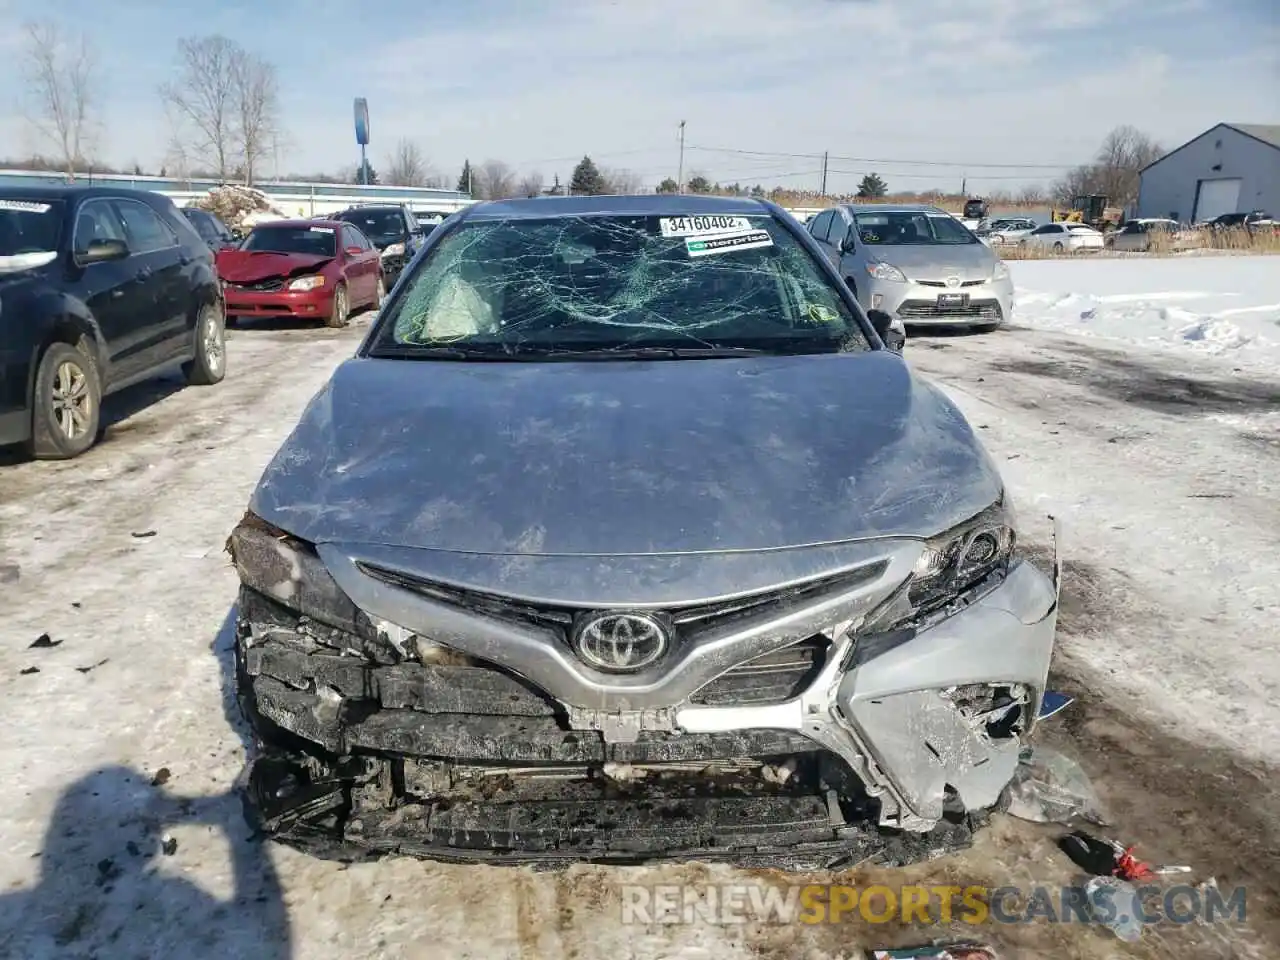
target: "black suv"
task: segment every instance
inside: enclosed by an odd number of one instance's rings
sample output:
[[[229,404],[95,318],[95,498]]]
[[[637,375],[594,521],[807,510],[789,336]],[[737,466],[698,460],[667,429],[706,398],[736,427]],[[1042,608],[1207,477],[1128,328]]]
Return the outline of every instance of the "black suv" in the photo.
[[[425,234],[424,229],[408,206],[398,204],[372,204],[353,207],[325,218],[350,223],[358,227],[380,251],[383,274],[388,288],[393,285],[406,265],[422,246]]]
[[[225,312],[211,250],[169,199],[149,191],[51,186],[38,188],[0,188],[0,445],[22,443],[39,459],[73,458],[92,446],[101,432],[101,397],[180,364],[189,384],[213,384],[223,379],[225,368]]]
[[[189,221],[197,233],[215,253],[220,250],[235,247],[238,243],[235,236],[222,220],[215,215],[201,209],[192,207],[179,208],[181,213]]]

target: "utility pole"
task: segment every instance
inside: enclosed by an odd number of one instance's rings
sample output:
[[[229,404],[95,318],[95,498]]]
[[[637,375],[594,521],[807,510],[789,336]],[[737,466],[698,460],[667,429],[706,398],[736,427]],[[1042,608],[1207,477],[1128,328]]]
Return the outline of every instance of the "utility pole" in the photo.
[[[686,121],[682,120],[679,125],[679,161],[677,183],[677,193],[682,195],[684,186],[683,176],[685,132]]]
[[[961,194],[963,197],[967,197],[967,177],[962,175],[962,179]]]
[[[823,158],[821,185],[820,193],[824,198],[827,194],[828,151],[824,151]]]

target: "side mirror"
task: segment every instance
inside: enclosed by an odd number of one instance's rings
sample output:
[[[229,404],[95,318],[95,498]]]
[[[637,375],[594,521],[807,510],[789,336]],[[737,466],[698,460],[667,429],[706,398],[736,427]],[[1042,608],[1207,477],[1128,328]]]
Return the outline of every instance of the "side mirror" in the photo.
[[[906,340],[905,328],[901,320],[883,311],[873,309],[867,312],[867,316],[876,332],[887,348],[895,352],[902,353]]]
[[[129,255],[129,250],[127,245],[124,241],[116,239],[92,240],[86,249],[76,255],[77,262],[83,265],[126,259]]]
[[[843,253],[852,253],[855,249],[855,241],[853,233],[851,232],[841,241],[839,249]]]

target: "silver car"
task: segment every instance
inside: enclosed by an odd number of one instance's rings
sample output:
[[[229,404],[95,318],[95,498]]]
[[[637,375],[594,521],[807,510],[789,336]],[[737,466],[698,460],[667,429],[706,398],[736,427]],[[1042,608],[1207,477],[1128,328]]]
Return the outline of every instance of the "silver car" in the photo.
[[[963,845],[1016,773],[1022,739],[1037,723],[1055,638],[1059,579],[1056,564],[1033,565],[1016,537],[1013,510],[996,465],[952,401],[904,362],[889,316],[863,313],[800,224],[774,204],[748,199],[656,195],[515,200],[478,204],[450,218],[429,237],[355,355],[337,368],[271,462],[229,544],[242,583],[236,613],[237,690],[257,744],[244,783],[263,832],[327,855],[399,854],[487,862],[557,863],[689,858],[808,868],[885,856],[901,862]]]
[[[807,227],[865,309],[883,311],[907,324],[962,325],[989,331],[1013,315],[1013,283],[1006,264],[953,215],[932,205],[845,205],[821,212]]]

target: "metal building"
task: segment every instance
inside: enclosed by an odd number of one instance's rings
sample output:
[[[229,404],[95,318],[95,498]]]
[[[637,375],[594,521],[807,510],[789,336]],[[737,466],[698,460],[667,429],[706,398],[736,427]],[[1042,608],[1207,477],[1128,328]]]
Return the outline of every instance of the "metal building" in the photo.
[[[1138,204],[1138,217],[1169,217],[1180,221],[1203,222],[1221,214],[1261,210],[1280,216],[1280,125],[1221,123],[1156,160],[1141,171]]]

